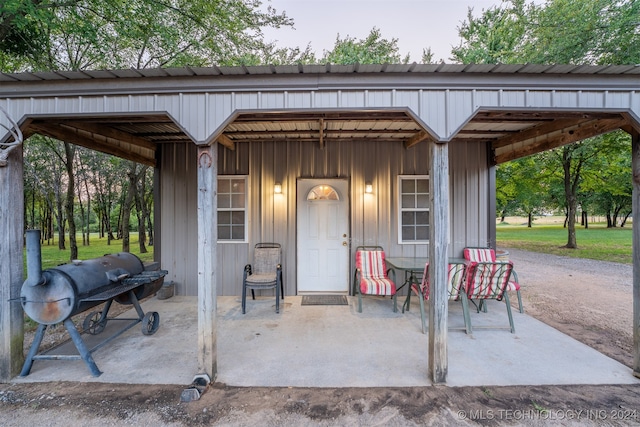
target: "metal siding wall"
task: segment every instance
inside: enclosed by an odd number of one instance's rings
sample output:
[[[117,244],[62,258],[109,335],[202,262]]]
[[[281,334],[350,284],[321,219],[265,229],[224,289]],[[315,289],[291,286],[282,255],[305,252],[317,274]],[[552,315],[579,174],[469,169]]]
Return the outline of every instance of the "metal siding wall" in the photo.
[[[568,106],[575,107],[578,102],[578,93],[574,91],[555,91],[552,97],[553,101],[552,102],[552,107],[561,106]]]
[[[427,256],[428,245],[399,245],[397,241],[397,175],[429,174],[429,145],[425,143],[406,149],[396,143],[355,141],[330,144],[320,151],[317,144],[293,142],[276,142],[239,144],[233,152],[220,146],[219,175],[249,174],[249,244],[218,244],[218,294],[223,295],[240,295],[243,266],[252,261],[253,246],[259,241],[275,241],[282,244],[284,276],[287,296],[296,293],[296,184],[299,177],[348,177],[350,181],[351,215],[351,247],[352,259],[357,245],[373,244],[382,245],[391,256]],[[197,212],[195,174],[196,147],[192,144],[180,145],[168,144],[162,146],[161,166],[162,196],[162,266],[170,271],[168,280],[175,280],[179,295],[195,295],[197,291],[197,244]],[[476,165],[478,159],[485,158],[484,144],[451,144],[452,220],[452,236],[451,255],[458,256],[465,245],[485,244],[487,227],[480,226],[486,219],[487,179],[476,176],[486,171],[486,165]],[[283,184],[283,194],[274,198],[273,186],[277,180]],[[365,182],[373,182],[374,194],[364,194]]]
[[[446,110],[444,107],[446,104],[446,95],[445,91],[428,91],[426,90],[421,92],[420,115],[428,126],[439,135],[445,135],[447,123]]]
[[[241,287],[243,267],[249,262],[249,244],[245,243],[219,243],[217,249],[217,262],[218,268],[217,273],[218,291],[218,295],[239,295]],[[218,145],[218,175],[249,175],[249,145],[245,144],[239,144],[234,151],[226,149],[222,145]],[[253,222],[249,217],[249,232],[251,233]],[[252,187],[251,177],[249,177],[248,183],[250,191]],[[249,199],[249,206],[254,202]],[[253,193],[249,191],[250,196]]]
[[[155,107],[155,97],[152,95],[140,95],[138,96],[130,96],[128,100],[128,109],[134,111],[153,111]]]
[[[604,101],[605,97],[604,96],[605,92],[601,91],[583,91],[578,94],[578,102],[579,106],[604,105]]]
[[[615,112],[630,110],[640,117],[640,92],[627,89],[594,89],[588,85],[584,89],[574,88],[541,89],[533,83],[528,90],[526,84],[521,84],[522,89],[476,89],[461,87],[450,89],[436,88],[408,90],[351,88],[345,84],[346,89],[324,89],[284,90],[281,86],[252,91],[217,90],[205,85],[195,92],[182,92],[173,87],[174,92],[161,94],[135,93],[124,96],[120,93],[105,95],[78,95],[72,93],[68,96],[16,97],[2,99],[14,119],[21,121],[25,116],[38,114],[60,116],[79,114],[115,114],[168,113],[193,140],[200,142],[208,141],[216,130],[238,110],[308,109],[377,108],[395,107],[414,111],[425,125],[443,141],[453,136],[453,132],[478,108],[499,108],[528,110],[543,108],[578,109],[589,111],[599,110]]]
[[[489,239],[487,233],[487,223],[488,219],[487,210],[488,199],[489,195],[488,190],[488,170],[486,149],[486,145],[482,143],[473,144],[471,143],[467,145],[467,178],[468,184],[466,217],[467,233],[465,240],[468,246],[487,246]]]
[[[192,143],[187,144],[187,153],[184,160],[185,174],[187,177],[185,184],[186,203],[184,208],[186,212],[185,218],[193,218],[193,220],[185,221],[186,235],[185,249],[186,259],[184,263],[185,273],[184,271],[185,281],[187,284],[187,295],[197,295],[198,289],[198,255],[197,244],[193,246],[192,242],[198,242],[198,204],[197,165],[197,147]],[[218,282],[217,286],[221,286]],[[191,184],[196,182],[196,185]]]
[[[196,152],[194,144],[166,144],[161,147],[162,152],[161,179],[161,213],[163,217],[161,224],[161,267],[170,271],[166,280],[173,280],[176,284],[176,294],[181,295],[195,295],[197,291],[197,245],[192,244],[197,236],[197,204],[195,198],[195,169]]]
[[[207,111],[204,94],[180,95],[180,116],[179,121],[192,132],[197,141],[203,141],[208,135],[206,131],[208,122],[207,117]]]
[[[488,157],[487,146],[483,143],[479,143],[470,145],[476,149],[473,157],[469,159],[469,163],[474,165],[479,184],[475,197],[477,197],[477,203],[479,215],[478,236],[479,241],[483,247],[489,246],[492,239],[488,236],[490,218],[488,210],[490,193],[489,188],[490,179],[489,178]]]
[[[475,107],[479,105],[499,105],[500,93],[497,91],[477,90],[474,91]]]
[[[400,90],[396,90],[393,95],[392,104],[394,106],[401,106],[406,105],[417,114],[419,115],[421,114],[419,106],[420,106],[420,92],[415,90],[411,91]]]
[[[463,91],[457,90],[451,90],[446,93],[447,122],[446,126],[448,135],[457,130],[464,122],[468,120],[473,112],[473,108],[477,107],[473,104],[473,92],[467,90]]]
[[[174,165],[176,145],[171,145],[167,144],[160,147],[161,152],[160,157],[162,164],[158,165],[160,174],[160,186],[159,190],[161,194],[160,201],[161,205],[158,210],[162,216],[159,229],[156,229],[156,233],[160,235],[161,252],[160,263],[162,268],[168,270],[168,274],[165,279],[167,281],[173,280],[179,287],[175,274],[176,266],[174,255],[173,243],[175,239],[173,223],[175,218],[175,191],[174,187],[176,179],[176,173]]]
[[[367,91],[366,106],[374,106],[378,107],[385,106],[394,106],[393,98],[395,95],[394,93],[387,91]]]
[[[171,248],[173,262],[174,276],[177,280],[178,286],[176,290],[177,294],[188,294],[189,287],[194,285],[188,283],[184,266],[186,260],[185,253],[187,249],[185,245],[186,239],[186,230],[185,223],[188,221],[182,221],[178,218],[186,218],[186,196],[185,187],[186,171],[184,168],[184,163],[186,156],[186,151],[177,147],[173,152],[173,167],[175,172],[174,176],[175,178],[173,192],[174,203],[171,209],[176,220],[172,222],[173,244]],[[170,242],[164,241],[165,247]]]
[[[504,90],[506,91],[501,91],[501,105],[504,107],[516,107],[520,106],[520,107],[524,106],[525,102],[525,91],[522,90],[518,91],[508,90]]]
[[[449,249],[449,255],[455,257],[463,257],[463,249],[466,245],[467,237],[467,221],[470,215],[467,212],[468,191],[467,172],[467,164],[470,157],[467,153],[467,144],[457,144],[453,143],[449,145],[450,173],[450,192],[451,190],[450,203],[451,239]]]
[[[551,105],[552,99],[552,94],[547,91],[528,91],[527,96],[527,102],[528,106],[543,108]]]
[[[297,92],[290,92],[286,94],[286,103],[285,108],[311,108],[311,100],[312,98],[310,92],[295,91]]]
[[[211,119],[209,125],[211,128],[216,124],[224,122],[231,114],[233,110],[232,105],[232,95],[228,93],[226,94],[218,94],[215,96],[211,96],[207,99],[209,116]]]
[[[365,105],[365,92],[360,90],[356,91],[340,91],[338,100],[340,108],[350,107],[357,108]]]

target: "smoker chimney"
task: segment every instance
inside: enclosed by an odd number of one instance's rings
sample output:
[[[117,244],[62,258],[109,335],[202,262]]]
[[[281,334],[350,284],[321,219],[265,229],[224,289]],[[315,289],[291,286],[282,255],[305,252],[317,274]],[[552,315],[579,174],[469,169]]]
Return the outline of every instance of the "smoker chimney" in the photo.
[[[30,286],[36,286],[43,285],[45,282],[42,272],[42,264],[40,240],[41,233],[40,230],[26,230],[26,244],[27,266],[27,278],[24,284]]]

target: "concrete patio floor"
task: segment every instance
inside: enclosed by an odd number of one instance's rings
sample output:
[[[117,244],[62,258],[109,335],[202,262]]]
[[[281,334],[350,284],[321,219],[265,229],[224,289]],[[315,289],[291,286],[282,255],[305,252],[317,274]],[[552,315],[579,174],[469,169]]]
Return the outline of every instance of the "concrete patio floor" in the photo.
[[[367,297],[363,300],[363,314],[356,311],[357,298],[349,297],[349,306],[301,306],[302,297],[288,296],[281,305],[281,314],[275,314],[273,297],[247,301],[247,314],[241,314],[240,297],[218,297],[218,382],[234,386],[351,387],[402,387],[431,385],[428,375],[428,335],[421,333],[419,304],[414,297],[410,311],[403,314],[400,309],[404,297],[398,301],[399,310],[394,314],[390,299]],[[490,301],[488,313],[471,313],[473,335],[464,334],[461,303],[450,303],[448,341],[449,363],[447,386],[607,384],[638,384],[640,380],[633,376],[631,369],[533,318],[513,310],[516,334],[509,333],[507,313],[503,302]],[[197,372],[197,298],[176,296],[166,300],[150,299],[141,304],[145,312],[156,311],[160,314],[160,328],[154,335],[144,336],[137,325],[94,353],[93,357],[102,375],[94,378],[83,361],[35,360],[30,375],[14,378],[15,383],[62,381],[151,384],[190,384]],[[111,320],[103,333],[95,337],[83,335],[88,347],[114,330],[121,328],[123,322]],[[68,343],[57,349],[56,353],[78,354],[73,345]],[[136,317],[131,310],[120,317]]]

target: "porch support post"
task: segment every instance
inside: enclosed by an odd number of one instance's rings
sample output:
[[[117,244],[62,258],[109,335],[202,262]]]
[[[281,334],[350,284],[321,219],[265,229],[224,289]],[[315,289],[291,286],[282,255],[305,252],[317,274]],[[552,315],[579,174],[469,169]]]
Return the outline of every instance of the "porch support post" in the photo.
[[[0,341],[0,382],[8,382],[20,372],[24,359],[23,347],[24,333],[23,311],[19,302],[9,302],[10,299],[19,298],[23,277],[23,241],[24,219],[23,184],[23,153],[22,146],[15,146],[9,154],[6,167],[0,166]]]
[[[633,375],[640,378],[640,132],[632,131],[632,178],[633,182],[632,203],[633,229],[633,243],[632,247],[633,255],[633,357]]]
[[[217,257],[217,142],[207,146],[198,146],[197,154],[198,204],[198,342],[198,365],[200,374],[208,374],[212,382],[216,379],[217,371],[217,285],[216,281]]]
[[[449,217],[449,172],[448,143],[431,143],[430,160],[430,211],[431,215],[429,237],[429,280],[432,285],[429,301],[430,305],[429,316],[429,347],[428,351],[429,369],[429,376],[433,384],[445,383],[448,372],[448,347],[447,343],[448,299],[447,291],[448,261]]]

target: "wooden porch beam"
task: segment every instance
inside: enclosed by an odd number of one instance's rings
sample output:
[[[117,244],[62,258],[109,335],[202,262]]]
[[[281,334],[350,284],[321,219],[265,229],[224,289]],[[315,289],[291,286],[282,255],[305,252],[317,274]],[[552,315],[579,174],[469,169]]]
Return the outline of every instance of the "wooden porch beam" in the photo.
[[[530,111],[524,110],[520,111],[500,110],[495,111],[482,111],[477,113],[472,120],[474,122],[478,121],[483,122],[491,121],[496,122],[504,122],[521,121],[525,122],[538,121],[549,121],[561,119],[580,119],[591,120],[611,118],[613,113],[603,112],[560,111]]]
[[[389,134],[402,135],[406,138],[412,136],[416,133],[416,129],[412,128],[408,129],[381,129],[371,130],[349,129],[332,129],[328,130],[325,125],[324,132],[325,138],[330,134],[332,138],[336,138],[343,134],[363,136],[366,136],[378,134]],[[236,139],[241,139],[252,138],[256,134],[261,137],[281,137],[285,135],[298,134],[308,135],[310,137],[315,136],[317,132],[312,129],[307,130],[288,130],[266,131],[259,130],[255,131],[231,131],[225,132],[226,135],[231,136]],[[500,133],[504,135],[505,131],[499,132],[492,131],[491,134]],[[473,130],[466,133],[475,133]]]
[[[640,133],[640,122],[636,121],[629,113],[622,113],[622,116],[628,121],[627,125],[620,127],[628,133],[633,135],[633,131]]]
[[[502,163],[565,145],[591,137],[597,136],[618,129],[627,124],[626,120],[622,118],[616,118],[614,119],[608,119],[594,120],[580,125],[577,129],[565,131],[554,137],[544,139],[540,141],[527,145],[522,148],[509,151],[495,156],[496,165]]]
[[[631,133],[632,138],[632,214],[634,219],[632,229],[632,236],[633,243],[632,247],[633,259],[633,375],[640,378],[640,221],[634,221],[640,214],[640,132],[635,131]]]
[[[430,152],[431,156],[429,187],[430,194],[434,196],[430,198],[431,223],[429,230],[429,264],[429,280],[433,285],[429,300],[430,307],[429,312],[428,363],[428,374],[433,384],[441,384],[446,382],[448,371],[448,293],[447,289],[448,273],[449,204],[449,168],[448,143],[438,143],[432,142]]]
[[[218,157],[217,143],[207,146],[197,146],[197,179],[198,191],[197,195],[198,235],[198,277],[198,366],[200,374],[208,374],[212,382],[216,379],[217,371],[217,281],[216,277],[217,265],[217,181]]]
[[[0,168],[0,215],[0,382],[7,383],[20,372],[24,359],[23,347],[24,335],[24,321],[22,308],[19,302],[9,302],[13,299],[19,299],[23,280],[23,233],[24,229],[23,174],[23,151],[22,146],[15,146],[8,155],[6,166]]]
[[[230,150],[234,151],[235,149],[235,142],[225,135],[221,134],[217,139],[217,142],[221,144]]]
[[[321,150],[324,149],[325,145],[324,136],[324,126],[325,126],[323,117],[322,119],[321,117],[319,120],[319,147]]]
[[[412,147],[420,143],[428,140],[432,140],[431,136],[425,131],[421,131],[414,135],[404,142],[404,145],[405,149],[411,148]]]
[[[101,125],[85,122],[70,121],[61,123],[66,126],[82,130],[97,135],[101,135],[107,138],[115,139],[135,145],[146,149],[155,150],[156,147],[154,143],[148,140],[114,128],[109,127],[105,125]]]
[[[513,144],[513,143],[535,138],[554,132],[576,126],[588,120],[582,119],[574,119],[559,119],[552,122],[543,122],[543,124],[530,128],[524,130],[498,139],[492,144],[494,149],[504,147]]]
[[[38,133],[63,141],[116,156],[143,164],[155,167],[155,158],[150,158],[124,149],[97,139],[91,134],[82,134],[69,128],[66,128],[45,123],[31,124],[31,129]]]

